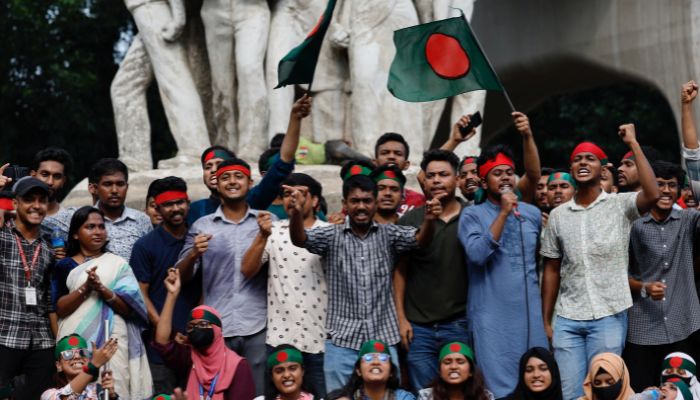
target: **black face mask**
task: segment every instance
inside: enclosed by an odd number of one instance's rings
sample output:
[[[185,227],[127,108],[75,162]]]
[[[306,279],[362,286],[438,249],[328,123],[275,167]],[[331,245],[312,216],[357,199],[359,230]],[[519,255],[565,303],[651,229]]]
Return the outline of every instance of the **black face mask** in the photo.
[[[684,377],[677,374],[670,374],[668,375],[663,375],[662,380],[665,384],[665,382],[674,381],[677,379],[681,380],[689,386],[691,385],[690,380],[691,382],[692,377]]]
[[[622,381],[620,378],[617,382],[610,386],[604,387],[597,387],[593,386],[592,390],[597,400],[614,400],[618,397],[621,392],[622,386]]]
[[[196,349],[201,350],[205,349],[210,346],[213,342],[214,338],[214,332],[213,328],[202,328],[196,327],[191,330],[188,334],[188,339],[190,344]]]

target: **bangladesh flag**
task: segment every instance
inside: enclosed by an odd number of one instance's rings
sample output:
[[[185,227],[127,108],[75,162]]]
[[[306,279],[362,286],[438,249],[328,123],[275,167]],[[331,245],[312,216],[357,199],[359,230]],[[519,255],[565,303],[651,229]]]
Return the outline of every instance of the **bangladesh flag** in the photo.
[[[461,16],[401,29],[394,32],[394,41],[397,51],[389,72],[388,89],[394,96],[405,101],[420,102],[436,100],[475,90],[503,90],[500,80],[484,55],[465,18]]]
[[[317,23],[302,43],[293,49],[284,57],[280,61],[278,67],[278,84],[275,88],[281,87],[292,84],[312,83],[323,39],[329,26],[333,13],[336,4],[336,0],[328,0],[327,6]]]

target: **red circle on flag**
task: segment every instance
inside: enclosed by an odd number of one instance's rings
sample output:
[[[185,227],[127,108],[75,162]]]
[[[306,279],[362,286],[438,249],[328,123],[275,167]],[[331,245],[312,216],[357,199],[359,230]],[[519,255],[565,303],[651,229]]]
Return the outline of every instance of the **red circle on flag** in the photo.
[[[461,350],[461,346],[457,343],[454,343],[450,345],[450,351],[455,353],[460,351]]]
[[[204,316],[204,310],[200,309],[198,309],[192,311],[192,318],[195,319],[202,319]]]
[[[324,18],[325,14],[322,14],[316,24],[309,33],[306,38],[309,38],[316,34],[324,20]]]
[[[388,178],[395,179],[396,177],[396,173],[395,175],[394,171],[393,171],[388,170],[384,172],[384,175]]]
[[[382,343],[378,342],[377,341],[374,345],[375,350],[378,352],[383,352],[385,351],[385,347]]]
[[[276,358],[278,362],[285,362],[289,357],[289,356],[286,351],[282,351],[277,354]]]
[[[359,165],[356,165],[352,166],[350,171],[352,175],[357,175],[362,173],[362,169]]]
[[[683,359],[680,357],[672,357],[669,361],[669,365],[673,367],[674,368],[678,368],[682,365]]]
[[[425,54],[427,62],[436,74],[441,77],[447,79],[455,79],[460,78],[468,74],[471,65],[469,57],[459,41],[455,37],[439,33],[434,33],[427,39],[425,47]]]
[[[680,378],[675,377],[667,379],[667,382],[676,383],[676,382],[680,382],[681,380]]]
[[[166,396],[160,395],[154,400],[163,400],[167,399],[164,397]]]
[[[71,346],[78,346],[79,344],[79,340],[77,337],[73,336],[74,337],[70,337],[67,342]]]

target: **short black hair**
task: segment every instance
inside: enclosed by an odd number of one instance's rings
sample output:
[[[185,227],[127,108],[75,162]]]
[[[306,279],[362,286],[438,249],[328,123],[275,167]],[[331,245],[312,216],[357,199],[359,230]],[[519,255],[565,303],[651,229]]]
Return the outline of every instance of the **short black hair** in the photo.
[[[293,186],[305,186],[309,188],[309,192],[312,196],[321,197],[322,195],[322,185],[316,180],[308,174],[300,173],[292,173],[284,180],[280,186],[280,196],[283,192],[282,185]]]
[[[187,192],[187,184],[182,178],[173,176],[168,176],[168,177],[157,179],[151,182],[151,184],[149,185],[147,198],[155,197],[163,193],[170,191],[174,191]]]
[[[406,140],[401,134],[393,132],[388,132],[381,135],[377,140],[375,146],[375,159],[378,155],[378,150],[380,146],[388,142],[393,141],[401,143],[405,147],[406,153],[406,159],[408,159],[410,152],[410,148]]]
[[[237,165],[242,166],[250,170],[250,165],[245,161],[241,159],[235,157],[230,159],[226,160],[219,164],[217,171],[223,168],[228,166]]]
[[[271,148],[264,151],[260,156],[258,162],[258,168],[261,175],[268,171],[271,166],[271,161],[275,155],[279,154],[280,148]]]
[[[550,175],[555,172],[555,170],[554,168],[546,167],[542,167],[541,170],[541,176],[546,176]],[[563,172],[569,172],[569,170],[563,170]]]
[[[34,157],[32,164],[32,171],[38,171],[40,164],[45,161],[55,161],[63,165],[64,169],[64,173],[66,176],[73,166],[73,160],[70,154],[65,150],[61,148],[55,147],[48,147],[37,152]]]
[[[371,179],[376,182],[376,177],[380,175],[385,171],[389,171],[393,172],[397,179],[399,179],[401,187],[405,186],[406,182],[406,178],[401,169],[396,166],[397,165],[385,165],[378,167],[371,172],[370,177]]]
[[[642,145],[641,148],[645,156],[650,163],[662,159],[662,156],[660,152],[655,148],[651,146],[646,145]]]
[[[355,165],[359,165],[367,168],[371,171],[375,170],[375,165],[370,162],[366,160],[347,160],[342,166],[339,175],[343,180],[348,171],[351,167]]]
[[[236,154],[231,150],[223,146],[219,145],[215,145],[209,147],[203,151],[200,157],[201,164],[204,165],[205,163],[205,157],[209,152],[218,150],[222,151],[226,153],[232,158],[236,158]]]
[[[270,141],[269,146],[271,148],[281,148],[283,142],[285,137],[285,133],[278,133],[274,135]]]
[[[123,173],[126,181],[128,181],[128,167],[121,161],[114,158],[102,158],[95,163],[91,168],[88,177],[88,183],[97,184],[103,176],[118,173]]]
[[[508,146],[503,144],[499,144],[491,146],[484,149],[480,155],[477,160],[477,168],[479,168],[483,165],[490,160],[494,159],[499,153],[502,153],[512,160],[514,159],[513,153],[512,149]]]
[[[449,163],[452,167],[456,173],[459,169],[459,158],[452,151],[440,149],[432,149],[424,153],[420,166],[424,173],[427,167],[430,162],[437,161],[444,161]]]
[[[371,192],[376,199],[377,195],[377,187],[373,180],[369,177],[365,175],[355,175],[347,179],[343,182],[342,191],[343,198],[346,199],[351,191],[355,189],[359,189],[362,191]]]
[[[657,160],[653,162],[652,161],[651,166],[656,177],[668,180],[674,178],[676,178],[680,189],[684,184],[686,174],[680,165],[672,163],[667,161],[661,160]]]

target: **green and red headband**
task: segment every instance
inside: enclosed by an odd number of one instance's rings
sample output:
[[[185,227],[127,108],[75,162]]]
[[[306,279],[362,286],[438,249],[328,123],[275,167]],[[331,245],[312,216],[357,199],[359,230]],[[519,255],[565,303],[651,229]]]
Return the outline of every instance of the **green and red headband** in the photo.
[[[72,334],[63,338],[56,344],[55,351],[55,358],[58,359],[63,351],[75,349],[89,349],[86,340],[77,334]]]
[[[238,171],[242,173],[249,178],[251,177],[251,173],[249,169],[242,165],[236,164],[232,165],[228,165],[220,168],[216,171],[215,175],[217,179],[223,174],[226,172],[233,171]]]
[[[484,164],[479,167],[478,171],[481,178],[486,177],[489,172],[494,168],[501,165],[506,165],[514,169],[515,167],[513,160],[501,152],[496,155],[493,159],[487,160]]]
[[[405,179],[405,177],[403,181],[400,178],[394,171],[390,170],[384,170],[375,174],[373,177],[374,182],[377,183],[381,181],[386,179],[393,180],[399,183],[402,189],[404,187]]]
[[[682,369],[694,375],[696,374],[696,365],[689,360],[685,358],[678,356],[673,356],[663,360],[662,369],[663,370],[674,368],[677,369]]]
[[[473,350],[467,345],[461,342],[452,342],[444,345],[441,349],[439,355],[439,359],[440,361],[448,355],[453,354],[462,354],[471,361],[474,362],[474,357]]]
[[[361,165],[357,164],[356,164],[351,167],[348,170],[342,180],[346,180],[353,176],[359,175],[363,175],[368,176],[372,173],[371,169]]]
[[[178,200],[189,200],[187,193],[182,191],[172,190],[174,191],[167,191],[159,194],[154,197],[155,204],[160,205],[167,202]]]
[[[219,158],[223,160],[228,160],[232,158],[233,158],[227,151],[220,149],[215,149],[217,150],[212,150],[205,154],[204,159],[203,157],[204,163],[205,163],[210,160],[215,158]]]
[[[194,308],[190,313],[188,320],[188,322],[197,319],[202,319],[210,322],[211,323],[220,327],[222,327],[221,321],[219,317],[210,311],[202,308]]]
[[[632,151],[628,151],[622,158],[622,161],[627,160],[635,161],[636,157],[634,155]]]
[[[172,400],[172,396],[171,395],[163,394],[158,394],[151,399],[154,400]]]
[[[267,359],[267,364],[268,368],[271,368],[282,363],[290,362],[294,362],[303,365],[303,357],[300,351],[296,349],[292,348],[288,348],[272,353]]]
[[[576,182],[570,174],[566,172],[557,172],[550,174],[547,180],[547,184],[548,184],[555,180],[564,180],[568,182],[573,186],[575,187],[577,186]]]
[[[359,359],[366,354],[373,353],[381,353],[390,354],[389,347],[385,342],[378,340],[371,340],[366,342],[361,346],[358,356]]]
[[[581,153],[588,152],[594,154],[600,161],[602,165],[608,164],[608,157],[605,153],[600,147],[595,144],[591,142],[582,142],[575,147],[572,153],[570,158],[570,162],[573,163],[575,156]]]

